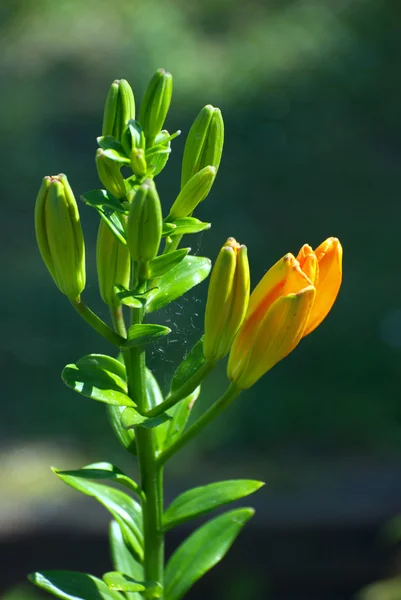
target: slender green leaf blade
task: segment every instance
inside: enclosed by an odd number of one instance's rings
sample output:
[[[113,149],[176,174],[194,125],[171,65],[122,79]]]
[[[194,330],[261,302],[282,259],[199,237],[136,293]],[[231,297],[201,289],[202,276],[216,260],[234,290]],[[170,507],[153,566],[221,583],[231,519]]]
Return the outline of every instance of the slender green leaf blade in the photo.
[[[103,579],[108,588],[112,590],[124,592],[138,592],[145,591],[146,587],[143,583],[136,580],[128,575],[116,571],[104,573]]]
[[[218,482],[194,488],[183,493],[174,500],[165,512],[163,521],[164,529],[168,530],[189,520],[205,514],[219,507],[252,494],[263,486],[263,482],[251,480],[227,480],[229,481]]]
[[[124,382],[126,382],[126,371],[124,363],[112,357],[106,355],[96,354],[91,354],[83,357],[79,359],[76,363],[78,367],[82,366],[83,367],[87,365],[92,366],[98,367],[103,370],[112,373],[118,377]]]
[[[215,518],[199,528],[179,546],[168,562],[165,575],[165,600],[180,600],[191,587],[198,580],[224,557],[244,525],[254,515],[254,510],[250,508],[242,508],[225,513]]]
[[[119,571],[127,574],[137,580],[142,580],[144,575],[142,566],[134,557],[125,543],[120,525],[115,521],[111,521],[109,532],[110,549],[114,568]],[[128,596],[134,600],[139,600],[140,596],[135,594]]]
[[[190,252],[190,248],[183,248],[171,252],[167,254],[163,254],[158,256],[149,263],[149,279],[153,278],[158,277],[166,273],[181,262],[188,254]]]
[[[123,427],[127,429],[139,427],[143,427],[147,429],[151,429],[157,427],[172,418],[168,414],[164,413],[156,417],[152,417],[148,418],[141,415],[138,412],[131,408],[126,408],[122,414],[121,421]]]
[[[114,373],[98,366],[94,364],[81,364],[79,367],[78,362],[76,365],[70,364],[65,367],[62,372],[62,381],[69,387],[75,391],[87,397],[107,404],[125,406],[135,406],[135,404],[127,395],[125,382]]]
[[[120,213],[124,214],[128,211],[124,207],[121,202],[109,194],[106,190],[102,189],[96,189],[87,192],[81,195],[81,200],[85,203],[97,209],[101,209],[103,211],[107,209],[112,211],[116,211]]]
[[[202,257],[186,256],[181,262],[167,273],[156,280],[158,288],[154,292],[150,298],[147,305],[147,312],[152,312],[160,309],[178,298],[203,281],[209,274],[211,267],[211,263],[209,259]]]
[[[208,229],[211,227],[211,223],[201,221],[193,217],[183,217],[185,218],[176,219],[168,222],[169,225],[175,225],[175,228],[167,234],[171,236],[189,234],[194,234]]]
[[[141,492],[139,485],[121,471],[119,468],[112,464],[107,462],[100,462],[87,465],[78,470],[57,471],[57,475],[61,475],[94,480],[100,479],[101,480],[107,479],[108,480],[113,480],[129,489],[140,496]]]
[[[29,575],[29,579],[33,584],[63,600],[122,600],[122,595],[117,592],[110,590],[103,581],[91,575],[85,573],[70,571],[43,571],[34,573]]]
[[[171,392],[175,392],[186,383],[189,379],[193,377],[200,368],[205,364],[206,360],[203,353],[203,336],[196,343],[185,358],[180,364],[173,375],[171,383]]]
[[[191,413],[192,408],[195,402],[198,398],[201,390],[201,386],[198,386],[191,394],[179,402],[166,412],[171,416],[171,420],[160,426],[157,430],[160,434],[160,450],[163,450],[167,448],[180,436],[183,431]]]
[[[162,403],[164,399],[158,383],[152,372],[148,368],[146,371],[146,390],[148,402],[148,407],[151,409],[157,406]],[[156,444],[157,450],[163,450],[163,442],[164,436],[163,429],[164,425],[160,425],[154,429],[154,433]],[[167,419],[165,422],[168,423]],[[168,420],[168,414],[167,417]]]
[[[125,154],[124,150],[121,143],[112,136],[103,136],[96,138],[99,145],[104,151],[104,155],[108,157],[111,160],[116,162],[120,164],[130,164],[130,161]]]
[[[110,424],[117,438],[124,448],[132,454],[136,456],[137,452],[135,438],[135,433],[133,429],[127,430],[122,427],[121,420],[121,416],[125,409],[123,406],[119,406],[107,405],[106,408]]]
[[[171,332],[171,328],[156,324],[135,324],[129,328],[127,341],[122,345],[122,349],[124,349],[136,346],[141,346],[155,341],[161,337],[167,335]]]
[[[53,472],[65,483],[71,487],[85,494],[94,498],[102,504],[112,515],[122,528],[124,535],[125,533],[124,526],[130,534],[130,544],[134,553],[141,561],[143,557],[142,513],[140,504],[125,493],[119,490],[78,477],[69,475],[64,475],[62,471],[53,469]]]

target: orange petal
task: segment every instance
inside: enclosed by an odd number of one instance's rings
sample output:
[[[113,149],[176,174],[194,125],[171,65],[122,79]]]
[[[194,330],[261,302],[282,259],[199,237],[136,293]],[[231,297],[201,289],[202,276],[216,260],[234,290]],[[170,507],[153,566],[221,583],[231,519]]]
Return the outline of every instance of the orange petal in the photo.
[[[341,285],[342,277],[342,246],[337,238],[331,237],[324,241],[315,251],[319,267],[319,276],[316,288],[316,298],[304,334],[307,335],[313,331],[325,318],[331,309],[336,299]]]
[[[250,298],[246,319],[250,318],[256,311],[264,315],[268,308],[277,298],[281,293],[289,273],[296,261],[294,256],[289,253],[282,258],[268,270],[253,291]]]
[[[312,249],[308,244],[304,244],[300,250],[296,258],[299,262],[301,268],[308,278],[311,280],[312,284],[317,285],[319,268],[318,267],[318,261],[316,256]]]
[[[256,336],[250,340],[241,336],[241,330],[234,342],[230,354],[228,366],[228,377],[241,388],[247,388],[254,384],[259,378],[287,355],[296,347],[303,335],[315,297],[315,287],[310,285],[298,292],[279,297],[271,306],[257,329]]]

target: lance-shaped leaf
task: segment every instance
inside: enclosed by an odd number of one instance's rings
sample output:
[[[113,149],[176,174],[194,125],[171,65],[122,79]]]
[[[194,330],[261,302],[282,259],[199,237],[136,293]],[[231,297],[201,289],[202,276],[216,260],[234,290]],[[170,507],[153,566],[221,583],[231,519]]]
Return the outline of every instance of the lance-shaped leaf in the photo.
[[[158,383],[152,372],[148,368],[146,371],[146,390],[149,410],[157,406],[162,403],[164,399]],[[163,429],[168,422],[169,424],[170,415],[162,415],[164,421],[163,425],[157,426],[154,430],[154,434],[156,445],[157,450],[162,450],[163,448],[164,434]]]
[[[117,591],[128,592],[141,592],[146,590],[146,587],[143,582],[139,582],[130,576],[118,571],[114,571],[103,574],[103,579],[109,589]]]
[[[123,428],[129,429],[139,427],[143,427],[147,429],[151,429],[157,427],[163,423],[164,423],[172,418],[169,415],[165,413],[155,417],[146,417],[140,414],[132,408],[126,408],[122,414],[121,421]]]
[[[103,581],[91,575],[85,573],[70,571],[43,571],[30,574],[28,577],[33,584],[55,596],[64,600],[122,600],[123,596],[118,592],[110,590]]]
[[[202,257],[186,256],[179,264],[167,273],[156,280],[157,288],[150,297],[147,306],[147,312],[152,312],[160,309],[178,298],[203,281],[209,274],[211,267],[211,263],[209,259]]]
[[[176,498],[169,506],[164,515],[163,524],[166,531],[189,520],[205,514],[219,507],[252,494],[263,486],[263,482],[251,480],[228,480],[194,488],[185,492]]]
[[[123,148],[122,144],[112,136],[102,136],[97,138],[98,146],[104,150],[104,155],[111,160],[116,162],[119,164],[130,164],[130,160],[126,155]]]
[[[116,570],[126,574],[138,581],[142,581],[144,576],[142,565],[135,559],[125,543],[123,535],[120,526],[116,521],[112,521],[110,525],[109,534],[109,539],[111,554],[113,565]],[[126,596],[129,600],[141,600],[142,596],[137,593],[127,593]]]
[[[140,496],[141,496],[142,491],[138,484],[122,472],[119,468],[112,464],[107,462],[99,462],[87,465],[78,470],[57,471],[57,475],[68,476],[94,480],[100,479],[101,480],[105,479],[112,480],[122,485]]]
[[[149,272],[149,279],[162,276],[169,271],[178,264],[187,256],[191,249],[189,248],[184,248],[182,249],[176,250],[169,253],[158,256],[150,262],[148,266]]]
[[[90,355],[78,360],[76,364],[70,364],[65,367],[62,372],[62,379],[67,386],[83,395],[98,401],[113,405],[128,406],[135,406],[135,403],[128,397],[124,373],[124,368],[122,364],[110,357],[105,357],[101,358],[101,355]]]
[[[135,438],[135,434],[133,430],[127,430],[122,427],[121,420],[121,416],[126,407],[120,406],[107,405],[106,408],[110,424],[117,438],[124,448],[132,454],[136,456],[137,452]]]
[[[170,226],[170,232],[165,234],[171,236],[181,235],[188,234],[194,234],[208,229],[211,227],[211,223],[201,221],[193,217],[184,217],[172,220],[165,223],[166,231],[168,231],[168,226]]]
[[[171,328],[156,324],[134,324],[129,328],[128,333],[127,341],[122,344],[121,348],[125,349],[137,346],[142,346],[155,341],[161,337],[167,335],[171,332]]]
[[[401,596],[401,575],[387,580],[381,580],[366,587],[357,595],[357,600],[400,600]]]
[[[105,189],[96,189],[87,192],[81,195],[81,200],[90,206],[103,211],[107,209],[113,211],[123,214],[127,214],[127,210],[124,207],[121,202],[108,193]]]
[[[167,448],[180,436],[183,431],[191,413],[193,406],[200,394],[201,386],[198,386],[191,394],[176,404],[170,409],[166,411],[169,416],[171,416],[171,420],[165,423],[157,429],[159,436],[159,447],[161,451]]]
[[[197,373],[201,367],[205,364],[206,360],[203,353],[203,336],[192,348],[185,358],[180,364],[174,373],[171,383],[171,392],[175,392]]]
[[[192,586],[198,580],[224,557],[242,528],[245,524],[254,514],[254,510],[250,508],[242,508],[225,513],[215,518],[199,528],[186,540],[176,550],[168,562],[165,575],[165,600],[180,600]]]
[[[53,469],[54,473],[69,486],[89,496],[91,496],[101,503],[112,515],[122,528],[125,541],[127,542],[137,558],[143,559],[142,513],[140,504],[125,493],[119,490],[78,477],[69,475],[64,475],[62,471]]]

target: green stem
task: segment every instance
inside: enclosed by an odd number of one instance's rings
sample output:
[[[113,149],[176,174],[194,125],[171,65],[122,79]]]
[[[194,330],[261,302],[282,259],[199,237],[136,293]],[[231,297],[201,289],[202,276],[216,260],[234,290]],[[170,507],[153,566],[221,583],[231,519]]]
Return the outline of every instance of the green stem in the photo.
[[[120,347],[124,340],[121,336],[116,333],[86,305],[82,299],[74,299],[70,298],[71,303],[75,309],[86,322],[94,329],[115,346]]]
[[[242,390],[233,384],[231,384],[224,394],[191,426],[174,442],[165,450],[159,456],[159,463],[163,465],[179,450],[188,442],[193,438],[201,431],[215,418],[230,405],[233,400],[239,395]]]
[[[163,504],[163,466],[157,462],[157,450],[154,430],[138,427],[136,431],[136,441],[141,479],[141,487],[144,493],[142,501],[144,541],[144,570],[145,580],[159,582],[163,587],[164,563],[164,536],[162,528]],[[128,394],[137,403],[138,409],[142,414],[149,408],[146,390],[146,357],[144,349],[134,347],[123,351],[127,372]],[[132,309],[133,324],[142,323],[143,309]]]
[[[146,417],[155,417],[161,414],[176,404],[190,395],[202,382],[206,377],[215,367],[215,363],[206,361],[198,371],[182,386],[174,392],[168,395],[165,401],[146,412]]]
[[[127,332],[124,319],[123,309],[122,305],[110,307],[110,313],[113,325],[115,330],[121,337],[126,338],[127,336]]]

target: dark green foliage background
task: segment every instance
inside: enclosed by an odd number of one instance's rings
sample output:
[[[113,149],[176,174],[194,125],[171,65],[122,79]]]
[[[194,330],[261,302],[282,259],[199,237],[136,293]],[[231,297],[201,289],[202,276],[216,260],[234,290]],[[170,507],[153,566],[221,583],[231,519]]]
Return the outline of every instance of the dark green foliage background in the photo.
[[[89,330],[55,288],[37,252],[33,227],[33,203],[43,175],[66,172],[77,195],[98,185],[94,162],[95,140],[100,131],[104,97],[113,78],[126,77],[133,86],[138,104],[149,76],[161,65],[174,74],[173,105],[167,121],[168,130],[182,129],[184,135],[173,142],[173,156],[157,182],[166,211],[178,192],[184,137],[199,109],[208,102],[222,108],[226,126],[226,144],[221,168],[213,191],[195,215],[213,222],[212,230],[186,240],[198,253],[213,257],[229,234],[248,245],[254,286],[269,266],[289,250],[295,253],[305,241],[315,246],[331,234],[340,237],[344,247],[344,284],[332,314],[299,348],[237,402],[226,419],[222,419],[198,443],[198,452],[254,456],[399,455],[401,451],[401,351],[401,101],[399,13],[398,3],[373,0],[291,0],[232,2],[228,0],[174,1],[40,0],[7,0],[0,5],[1,147],[1,342],[2,417],[0,424],[1,443],[73,436],[85,451],[96,456],[115,444],[108,429],[104,408],[74,394],[62,385],[59,375],[63,366],[89,352],[110,352],[110,348]],[[151,366],[165,385],[182,356],[201,334],[206,283],[187,298],[159,315],[159,321],[173,327],[172,341],[152,350]],[[87,244],[89,279],[86,300],[106,318],[108,312],[99,299],[93,265],[97,219],[90,209],[80,205]],[[205,386],[210,402],[225,385],[223,368]]]

